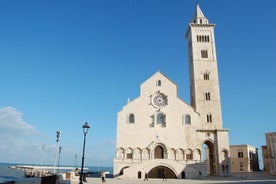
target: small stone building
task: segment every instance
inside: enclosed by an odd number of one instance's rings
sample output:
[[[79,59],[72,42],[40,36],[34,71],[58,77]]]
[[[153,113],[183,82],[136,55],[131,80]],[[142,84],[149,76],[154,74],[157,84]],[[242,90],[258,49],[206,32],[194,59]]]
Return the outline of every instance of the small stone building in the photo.
[[[259,171],[258,149],[255,147],[246,144],[244,145],[230,145],[231,163],[231,171],[234,172],[244,172]]]
[[[178,86],[166,76],[162,72],[158,71],[141,84],[140,89],[140,96],[128,102],[117,115],[117,124],[116,155],[114,159],[114,177],[134,179],[142,179],[146,175],[150,178],[161,178],[165,176],[167,178],[197,178],[203,175],[230,175],[230,170],[228,129],[224,129],[222,123],[222,118],[216,53],[214,32],[215,24],[210,24],[208,20],[203,14],[198,4],[194,16],[188,26],[186,34],[188,44],[191,104],[189,104],[178,96]]]

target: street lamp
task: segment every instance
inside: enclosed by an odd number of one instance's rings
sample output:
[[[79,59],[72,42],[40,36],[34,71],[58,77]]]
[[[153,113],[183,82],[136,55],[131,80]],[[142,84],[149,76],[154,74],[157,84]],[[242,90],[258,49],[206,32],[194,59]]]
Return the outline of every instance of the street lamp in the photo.
[[[87,134],[90,127],[86,121],[85,124],[82,126],[84,135],[83,149],[82,162],[81,168],[80,179],[80,183],[78,184],[83,184],[83,174],[84,160],[85,149],[86,135]]]
[[[56,174],[57,164],[57,158],[59,149],[58,144],[60,139],[61,133],[61,131],[59,130],[57,131],[56,132],[56,153],[54,167],[54,174]]]

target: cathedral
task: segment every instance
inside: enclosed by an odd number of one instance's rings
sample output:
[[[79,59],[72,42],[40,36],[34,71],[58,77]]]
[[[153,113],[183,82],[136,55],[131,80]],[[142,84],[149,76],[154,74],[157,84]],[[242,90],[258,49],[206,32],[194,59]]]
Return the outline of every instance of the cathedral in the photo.
[[[230,161],[228,130],[223,128],[217,62],[214,32],[215,24],[210,23],[203,13],[197,4],[194,16],[187,27],[186,37],[188,44],[190,87],[190,92],[191,104],[187,103],[178,97],[178,86],[159,70],[140,85],[140,96],[133,100],[128,102],[117,115],[117,125],[116,154],[114,160],[114,177],[130,179],[144,179],[144,177],[153,178],[198,178],[204,175],[225,176],[230,175],[231,168]]]

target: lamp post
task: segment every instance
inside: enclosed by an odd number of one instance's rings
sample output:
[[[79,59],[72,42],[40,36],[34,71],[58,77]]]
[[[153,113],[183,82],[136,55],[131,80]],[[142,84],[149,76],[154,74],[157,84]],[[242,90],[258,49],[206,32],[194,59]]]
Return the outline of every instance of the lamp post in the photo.
[[[58,144],[60,139],[61,133],[61,131],[59,130],[57,131],[56,132],[56,153],[54,167],[54,174],[56,174],[57,166],[57,158],[59,149]]]
[[[83,184],[83,174],[84,160],[85,148],[86,138],[86,134],[87,134],[90,127],[86,121],[85,124],[82,126],[84,135],[83,149],[82,160],[81,170],[80,177],[80,183],[78,184]]]

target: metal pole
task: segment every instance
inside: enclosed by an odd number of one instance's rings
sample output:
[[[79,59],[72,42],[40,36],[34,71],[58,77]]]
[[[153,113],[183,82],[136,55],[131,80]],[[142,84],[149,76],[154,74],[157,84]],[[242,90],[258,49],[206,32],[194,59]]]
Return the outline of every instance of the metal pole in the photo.
[[[61,131],[59,130],[57,131],[56,132],[56,152],[54,166],[54,174],[56,174],[57,166],[57,162],[58,152],[59,146],[58,148],[59,139],[60,141]]]
[[[83,174],[84,160],[85,148],[86,138],[86,134],[84,131],[84,137],[83,150],[82,161],[81,170],[80,179],[80,183],[78,184],[83,184]]]
[[[75,169],[77,166],[76,164],[77,160],[77,155],[75,155]]]
[[[60,156],[62,147],[60,145],[59,148],[59,152],[58,161],[57,172],[59,172],[60,160]]]

